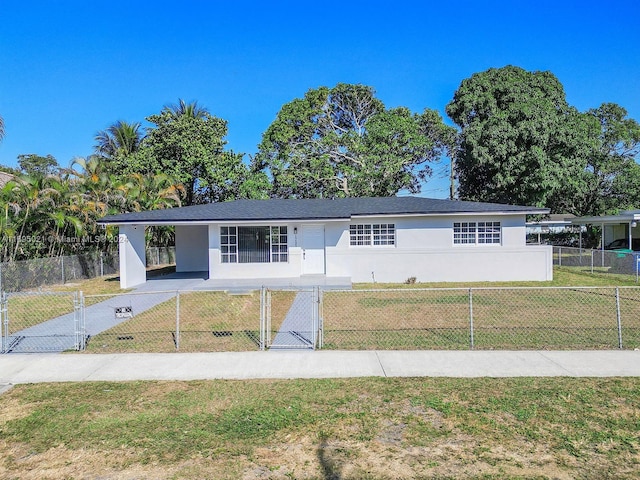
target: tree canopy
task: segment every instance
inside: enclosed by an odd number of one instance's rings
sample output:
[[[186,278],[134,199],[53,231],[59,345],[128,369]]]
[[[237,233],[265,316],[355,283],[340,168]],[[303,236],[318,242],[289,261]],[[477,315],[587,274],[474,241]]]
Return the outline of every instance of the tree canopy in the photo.
[[[460,128],[460,143],[456,158],[456,172],[459,184],[459,196],[464,199],[549,207],[554,212],[581,215],[598,215],[637,205],[639,200],[640,168],[636,161],[640,147],[640,127],[635,120],[627,118],[627,111],[618,105],[609,103],[582,113],[567,103],[562,85],[551,72],[529,72],[513,65],[477,73],[463,81],[447,107],[447,113]]]
[[[627,117],[627,111],[617,104],[605,103],[599,107],[588,111],[581,116],[586,133],[581,154],[577,159],[579,174],[569,179],[563,187],[562,191],[552,197],[548,206],[555,211],[590,216],[616,213],[619,209],[636,208],[640,205],[640,165],[636,162],[640,149],[640,123]]]
[[[214,116],[195,104],[186,104],[181,101],[177,107],[165,107],[160,114],[150,116],[146,119],[155,126],[150,128],[137,158],[136,168],[144,172],[164,172],[182,183],[185,189],[185,205],[260,196],[261,192],[250,186],[256,184],[257,189],[262,181],[258,178],[252,178],[252,172],[243,162],[243,155],[223,150],[226,143],[227,121]]]
[[[456,168],[459,184],[459,195],[462,199],[543,206],[554,193],[561,189],[567,180],[578,173],[576,159],[584,145],[584,126],[577,111],[567,104],[563,87],[551,72],[529,72],[513,65],[478,73],[463,81],[446,108],[447,114],[460,128],[460,146],[456,159]]]
[[[437,112],[428,110],[416,115],[405,108],[386,109],[371,87],[351,84],[338,84],[334,88],[322,87],[308,91],[303,98],[296,99],[284,105],[273,122],[264,134],[253,164],[255,170],[267,169],[272,179],[271,195],[281,197],[313,198],[318,197],[328,198],[354,196],[391,196],[404,189],[414,194],[420,191],[421,182],[432,174],[431,164],[440,158],[455,138],[455,130],[445,125]]]
[[[111,169],[115,172],[121,173],[128,171],[128,163],[132,155],[140,149],[144,135],[140,122],[134,122],[130,123],[121,120],[112,124],[105,130],[99,131],[95,137],[95,154],[109,162]]]
[[[57,160],[51,155],[42,156],[35,154],[22,154],[18,156],[18,164],[23,172],[31,176],[44,176],[55,173],[59,168]]]

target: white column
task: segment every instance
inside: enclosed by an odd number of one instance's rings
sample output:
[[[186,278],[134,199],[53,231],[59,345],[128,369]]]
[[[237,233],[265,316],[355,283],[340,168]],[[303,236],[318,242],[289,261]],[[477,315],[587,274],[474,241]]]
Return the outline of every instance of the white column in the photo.
[[[142,284],[146,282],[146,265],[145,242],[145,229],[144,225],[121,225],[119,228],[119,249],[120,271],[120,284],[121,288],[130,288]]]

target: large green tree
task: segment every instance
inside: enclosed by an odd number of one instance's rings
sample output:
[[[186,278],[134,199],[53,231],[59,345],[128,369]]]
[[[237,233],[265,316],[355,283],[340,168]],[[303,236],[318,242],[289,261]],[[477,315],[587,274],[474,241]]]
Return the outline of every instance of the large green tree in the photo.
[[[606,103],[597,108],[591,109],[582,115],[583,129],[587,134],[578,160],[581,170],[579,174],[571,177],[557,194],[553,196],[549,205],[555,211],[588,216],[617,213],[619,209],[636,208],[640,205],[640,166],[637,161],[640,150],[640,125],[636,120],[629,118],[626,110],[617,104]]]
[[[44,176],[56,173],[58,171],[59,167],[57,160],[50,154],[43,156],[35,154],[22,154],[18,156],[18,165],[23,172],[30,176]]]
[[[416,115],[405,108],[386,109],[371,87],[341,83],[332,88],[324,87],[309,90],[303,97],[285,104],[264,134],[253,164],[255,169],[268,171],[272,178],[271,196],[301,198],[361,196],[391,196],[403,189],[413,193],[419,192],[422,182],[432,174],[431,164],[439,159],[454,140],[456,131],[445,125],[437,112],[428,110]]]
[[[551,197],[558,193],[571,178],[581,174],[580,164],[576,161],[585,151],[586,125],[576,110],[567,104],[563,87],[553,73],[538,71],[530,72],[516,66],[507,66],[478,73],[463,81],[446,109],[448,115],[460,128],[460,146],[456,159],[456,169],[460,199],[545,206]]]
[[[111,171],[118,174],[125,173],[129,170],[129,164],[133,155],[136,154],[141,147],[144,136],[144,131],[139,122],[128,122],[120,120],[114,123],[104,130],[97,132],[95,136],[95,154],[108,163]]]
[[[260,196],[266,188],[266,176],[256,171],[251,171],[242,159],[243,155],[223,150],[226,143],[227,121],[210,114],[206,109],[182,101],[176,106],[167,106],[160,113],[146,118],[154,126],[150,128],[141,148],[133,157],[129,167],[138,173],[151,174],[164,173],[179,181],[184,186],[185,194],[184,205]]]

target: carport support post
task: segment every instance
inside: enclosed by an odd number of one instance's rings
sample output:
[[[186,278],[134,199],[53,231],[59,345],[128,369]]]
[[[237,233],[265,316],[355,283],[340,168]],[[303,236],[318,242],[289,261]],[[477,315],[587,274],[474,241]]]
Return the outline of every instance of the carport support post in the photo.
[[[120,285],[123,289],[133,287],[142,284],[146,282],[146,263],[145,240],[145,229],[144,225],[119,225],[119,249],[120,271]]]
[[[605,247],[604,243],[605,239],[604,232],[604,223],[602,223],[601,226],[601,266],[605,268],[605,254],[604,247]]]

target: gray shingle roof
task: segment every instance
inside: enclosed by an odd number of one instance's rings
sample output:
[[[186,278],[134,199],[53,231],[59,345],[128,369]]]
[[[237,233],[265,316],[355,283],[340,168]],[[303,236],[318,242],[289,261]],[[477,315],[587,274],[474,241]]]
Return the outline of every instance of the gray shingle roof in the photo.
[[[320,199],[280,199],[258,200],[240,200],[160,210],[120,214],[105,217],[98,222],[104,224],[188,222],[227,221],[307,220],[325,220],[348,219],[359,216],[421,215],[473,213],[520,213],[531,214],[548,213],[548,209],[533,207],[462,201],[457,201],[406,196],[402,197]]]

